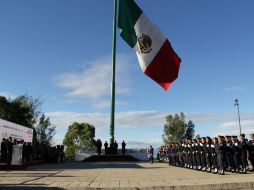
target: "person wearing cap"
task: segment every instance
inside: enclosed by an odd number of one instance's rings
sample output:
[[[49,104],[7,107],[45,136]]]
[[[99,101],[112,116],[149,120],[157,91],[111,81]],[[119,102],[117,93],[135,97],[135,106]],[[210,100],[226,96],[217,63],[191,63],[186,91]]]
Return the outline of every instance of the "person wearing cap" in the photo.
[[[196,148],[197,141],[198,140],[194,139],[193,138],[191,147],[192,157],[192,169],[198,170],[197,169],[197,161],[196,157],[197,151],[197,146]]]
[[[239,147],[241,150],[241,162],[242,168],[241,173],[247,173],[247,151],[248,145],[245,139],[245,134],[241,134],[240,136],[240,140]]]
[[[252,166],[252,170],[250,170],[254,172],[254,133],[250,135],[250,141],[248,143],[249,156],[249,160],[250,160]]]
[[[188,143],[186,148],[187,154],[187,160],[188,164],[187,167],[192,169],[193,168],[192,153],[192,139],[188,139]]]
[[[200,143],[199,145],[200,138],[196,138],[195,145],[196,155],[195,153],[196,163],[196,168],[197,170],[201,170],[201,159],[200,154],[201,150]]]
[[[212,157],[211,159],[212,155],[212,149],[211,147],[212,143],[212,139],[210,137],[206,137],[205,153],[206,164],[206,168],[207,172],[211,172],[212,164]]]
[[[199,142],[200,146],[200,156],[202,171],[206,171],[207,167],[206,159],[205,155],[206,145],[207,141],[206,143],[206,137],[202,137],[202,139],[201,137]]]
[[[214,169],[213,173],[216,173],[214,174],[218,173],[218,168],[217,157],[217,153],[218,139],[219,138],[215,137],[213,138],[213,142],[211,146],[212,163],[212,168]]]
[[[225,136],[225,142],[226,144],[225,149],[226,163],[226,167],[227,171],[233,171],[233,157],[234,153],[233,155],[234,149],[233,151],[232,145],[231,136]]]
[[[224,175],[224,157],[225,147],[225,143],[223,139],[224,139],[223,136],[218,136],[218,144],[215,148],[217,153],[217,158],[218,168],[218,172],[220,175]]]
[[[241,158],[241,150],[239,145],[240,143],[237,137],[238,136],[233,136],[233,138],[232,143],[233,143],[232,147],[234,151],[234,166],[235,172],[240,172]]]

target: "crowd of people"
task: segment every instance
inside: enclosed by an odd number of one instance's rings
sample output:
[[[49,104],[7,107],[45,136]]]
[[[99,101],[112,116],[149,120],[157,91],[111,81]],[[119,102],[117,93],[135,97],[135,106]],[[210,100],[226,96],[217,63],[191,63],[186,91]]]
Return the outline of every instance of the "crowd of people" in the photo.
[[[21,150],[18,154],[18,158],[15,159],[17,159],[21,158],[19,162],[28,162],[32,160],[45,160],[46,162],[53,163],[59,163],[64,162],[64,158],[65,156],[64,151],[64,147],[63,145],[59,145],[52,147],[48,145],[42,143],[36,142],[34,145],[30,142],[24,142],[24,140],[19,141],[16,139],[12,140],[12,137],[7,138],[9,139],[4,138],[2,139],[1,146],[1,162],[3,163],[12,164],[13,160],[14,160],[13,157],[15,150],[13,149],[17,146],[14,145],[18,145],[21,149],[19,150]]]
[[[174,142],[167,145],[159,148],[157,158],[161,161],[169,163],[169,165],[179,167],[187,168],[196,170],[216,173],[224,175],[225,171],[232,172],[246,173],[249,171],[254,171],[254,134],[251,134],[251,138],[249,141],[246,139],[244,134],[240,134],[239,140],[237,136],[220,136],[212,138],[208,137],[197,138],[193,139],[188,139],[184,141]],[[250,165],[252,165],[252,170],[250,169]]]

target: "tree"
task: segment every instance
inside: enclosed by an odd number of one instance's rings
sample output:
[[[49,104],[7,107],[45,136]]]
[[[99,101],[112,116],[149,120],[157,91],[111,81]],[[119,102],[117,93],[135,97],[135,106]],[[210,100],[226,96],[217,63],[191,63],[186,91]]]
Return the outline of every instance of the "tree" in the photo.
[[[50,145],[52,142],[53,138],[55,134],[55,130],[56,126],[52,124],[51,125],[50,118],[48,117],[46,117],[44,113],[40,117],[38,125],[35,128],[38,142],[41,143],[48,145]]]
[[[185,139],[190,139],[194,137],[195,130],[194,129],[195,126],[193,122],[191,120],[187,123],[189,124],[185,124],[185,136],[184,134]]]
[[[80,149],[86,149],[95,148],[95,145],[96,141],[94,140],[95,134],[95,128],[93,125],[86,123],[79,123],[75,122],[67,128],[69,129],[65,135],[63,143],[66,147],[65,153],[66,157],[66,159],[71,160],[73,160],[75,156],[75,152]]]
[[[13,100],[9,98],[8,99],[2,96],[0,96],[0,118],[8,121],[28,127],[34,129],[33,138],[33,140],[34,144],[37,140],[37,132],[39,132],[38,137],[40,138],[39,140],[41,143],[41,138],[45,139],[49,142],[51,142],[54,134],[55,126],[52,125],[49,118],[46,118],[44,114],[43,113],[39,119],[39,117],[41,113],[40,108],[42,103],[39,98],[33,98],[32,96],[24,95],[23,95],[18,97],[13,99]],[[46,134],[46,137],[41,137]],[[38,125],[36,124],[39,123]]]
[[[184,113],[179,113],[181,114],[170,115],[166,116],[166,123],[164,126],[164,130],[163,139],[165,143],[169,143],[175,141],[179,141],[188,138],[192,138],[194,135],[194,125],[192,121],[189,121],[187,125],[185,122],[185,117]]]
[[[40,108],[41,102],[38,98],[34,98],[30,96],[24,95],[23,95],[11,100],[1,96],[0,99],[0,117],[5,120],[12,122],[28,127],[33,128],[37,121],[38,117],[40,113]]]

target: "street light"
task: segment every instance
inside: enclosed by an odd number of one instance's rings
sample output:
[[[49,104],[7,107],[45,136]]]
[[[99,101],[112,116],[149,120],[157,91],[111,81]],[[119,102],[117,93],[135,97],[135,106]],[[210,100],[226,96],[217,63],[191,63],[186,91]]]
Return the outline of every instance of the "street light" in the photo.
[[[235,99],[235,103],[234,106],[237,106],[238,112],[239,124],[240,136],[241,134],[241,128],[240,117],[239,104],[239,100],[237,99]]]

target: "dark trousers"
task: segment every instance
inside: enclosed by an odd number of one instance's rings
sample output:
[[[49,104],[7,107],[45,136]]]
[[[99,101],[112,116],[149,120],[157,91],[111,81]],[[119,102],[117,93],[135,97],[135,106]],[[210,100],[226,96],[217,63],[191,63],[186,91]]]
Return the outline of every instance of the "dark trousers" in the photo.
[[[223,155],[222,154],[218,154],[217,157],[217,162],[219,171],[220,170],[224,170],[224,162]]]
[[[218,168],[217,157],[217,156],[214,152],[212,155],[212,162],[213,168]]]
[[[8,151],[7,156],[7,163],[10,164],[11,164],[12,160],[12,152],[9,153]]]
[[[238,170],[240,166],[240,154],[236,154],[238,153],[234,154],[234,165],[235,169],[237,169]]]
[[[204,152],[201,152],[200,156],[201,162],[202,169],[203,168],[207,166],[206,161],[205,155]]]
[[[197,166],[196,157],[196,153],[192,153],[192,166],[196,167]]]
[[[246,169],[247,163],[247,154],[243,153],[241,155],[241,160],[242,164],[241,162],[243,168]]]
[[[193,165],[192,154],[190,153],[187,154],[188,156],[187,155],[188,159],[188,163],[191,167]]]
[[[226,160],[227,166],[226,164],[227,168],[232,168],[230,169],[234,168],[233,159],[233,155],[229,153],[227,153],[226,156]]]
[[[201,160],[200,153],[196,153],[196,166],[201,166]]]
[[[206,162],[206,166],[209,168],[213,167],[212,166],[211,159],[211,155],[207,154],[206,154],[205,158]]]
[[[5,151],[1,152],[1,162],[6,162],[7,160],[7,152],[3,152]]]

